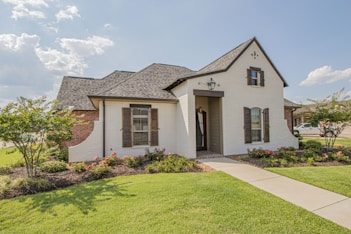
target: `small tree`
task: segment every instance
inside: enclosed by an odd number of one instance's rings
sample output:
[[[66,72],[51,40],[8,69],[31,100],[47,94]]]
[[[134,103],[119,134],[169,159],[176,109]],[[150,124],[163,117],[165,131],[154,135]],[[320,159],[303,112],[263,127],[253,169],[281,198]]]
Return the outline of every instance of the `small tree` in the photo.
[[[343,92],[343,88],[340,91],[319,101],[308,99],[315,104],[310,110],[311,116],[311,122],[315,124],[319,124],[321,129],[321,133],[325,139],[326,146],[328,150],[333,148],[336,138],[340,135],[351,119],[351,102],[348,96],[341,98]]]
[[[77,117],[73,115],[70,109],[57,110],[57,101],[53,101],[47,102],[46,97],[42,97],[37,99],[29,99],[21,97],[16,100],[18,101],[9,104],[0,110],[0,137],[6,142],[12,142],[22,155],[25,161],[28,177],[32,177],[36,176],[37,169],[39,162],[39,158],[45,146],[48,137],[58,140],[70,140],[72,135],[71,130],[72,126],[78,121]]]

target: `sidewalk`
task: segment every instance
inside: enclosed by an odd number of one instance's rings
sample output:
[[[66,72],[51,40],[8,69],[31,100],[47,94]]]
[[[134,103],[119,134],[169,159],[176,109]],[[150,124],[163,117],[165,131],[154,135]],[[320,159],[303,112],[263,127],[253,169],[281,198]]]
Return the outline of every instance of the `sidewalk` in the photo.
[[[310,185],[267,171],[257,167],[226,158],[220,158],[199,159],[199,161],[217,170],[222,171],[230,175],[248,183],[260,189],[270,193],[287,201],[303,208],[313,213],[329,220],[341,226],[351,229],[351,198],[332,192]]]

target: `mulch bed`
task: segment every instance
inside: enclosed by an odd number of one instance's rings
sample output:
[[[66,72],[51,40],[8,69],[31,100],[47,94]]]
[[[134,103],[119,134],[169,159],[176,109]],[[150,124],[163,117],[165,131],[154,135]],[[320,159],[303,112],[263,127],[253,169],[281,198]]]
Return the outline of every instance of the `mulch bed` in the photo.
[[[245,162],[250,164],[261,168],[264,168],[271,167],[265,164],[264,164],[260,158],[251,158],[246,155],[244,156],[228,156],[228,158],[230,158],[234,160]],[[305,162],[299,162],[295,163],[290,167],[305,167],[310,166],[308,167],[315,166],[337,166],[350,165],[350,163],[347,163],[335,161],[327,161],[325,162],[314,162],[313,165],[309,164]]]
[[[88,171],[78,173],[70,169],[62,172],[50,173],[42,172],[38,171],[37,178],[44,179],[48,180],[53,187],[45,191],[47,191],[59,189],[74,185],[92,181],[97,179],[92,176]],[[144,165],[136,168],[131,168],[124,164],[116,166],[111,167],[108,173],[103,176],[104,177],[98,179],[115,177],[118,176],[122,176],[142,174],[150,174],[145,168],[147,164],[146,162]],[[39,193],[44,191],[37,191],[33,188],[27,189],[23,188],[22,189],[10,190],[2,197],[0,195],[0,199],[6,199],[31,194]],[[8,176],[12,179],[14,179],[22,177],[26,178],[27,176],[26,167],[19,167],[17,168],[12,168],[12,173]],[[188,172],[204,172],[213,171],[213,169],[201,163],[197,163],[197,167]]]

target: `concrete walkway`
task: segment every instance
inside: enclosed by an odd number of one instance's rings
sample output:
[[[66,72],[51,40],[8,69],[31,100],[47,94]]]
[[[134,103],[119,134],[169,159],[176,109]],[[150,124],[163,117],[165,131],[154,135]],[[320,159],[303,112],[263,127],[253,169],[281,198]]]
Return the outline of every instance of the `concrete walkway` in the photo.
[[[212,158],[198,160],[216,170],[222,171],[230,175],[248,183],[260,189],[270,193],[287,201],[303,208],[313,213],[329,220],[341,226],[351,229],[351,198],[332,192],[310,185],[267,171],[260,168],[237,161],[222,157],[223,158]]]

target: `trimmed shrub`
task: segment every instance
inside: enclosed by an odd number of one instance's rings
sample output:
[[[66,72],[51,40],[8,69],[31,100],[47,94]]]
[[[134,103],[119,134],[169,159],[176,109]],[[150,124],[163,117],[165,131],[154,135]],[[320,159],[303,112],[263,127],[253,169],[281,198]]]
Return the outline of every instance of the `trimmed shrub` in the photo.
[[[53,173],[59,172],[67,170],[67,164],[65,162],[61,161],[48,161],[41,164],[40,165],[40,170],[44,172]]]
[[[161,149],[155,148],[153,152],[150,152],[148,148],[145,155],[149,160],[154,161],[160,161],[164,159],[166,155],[165,154],[165,149]]]
[[[308,149],[313,151],[318,154],[319,153],[321,153],[322,149],[322,143],[319,142],[314,140],[310,140],[306,141],[306,142],[304,146],[304,149]]]
[[[197,168],[197,166],[195,162],[183,157],[176,155],[171,155],[171,154],[167,156],[167,157],[160,161],[154,161],[153,163],[146,166],[146,170],[151,173],[160,173],[158,172],[173,173],[186,172],[191,170]]]
[[[70,166],[72,170],[78,173],[81,173],[87,170],[86,169],[87,166],[85,162],[79,162],[77,163],[72,163]]]
[[[141,156],[136,157],[132,156],[124,156],[122,159],[125,164],[129,167],[134,168],[141,166],[143,164],[143,160]]]

